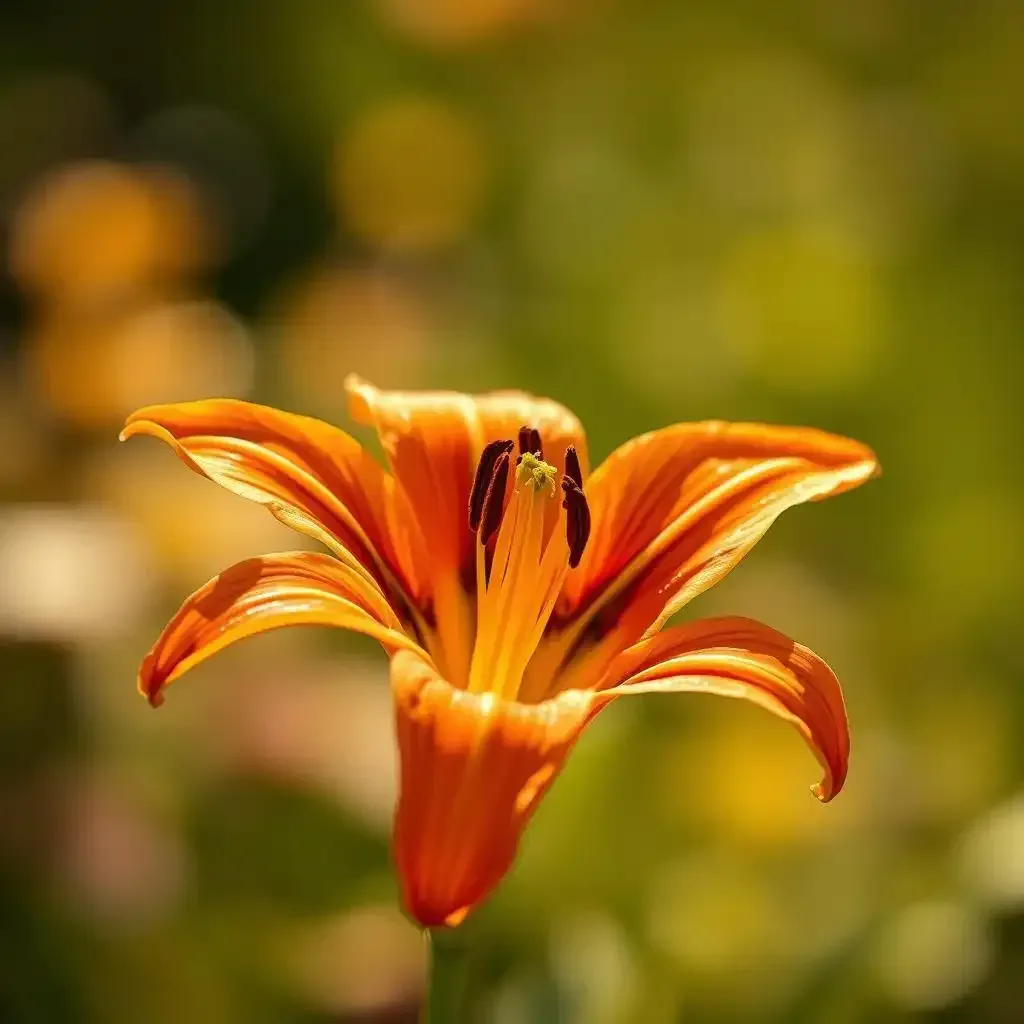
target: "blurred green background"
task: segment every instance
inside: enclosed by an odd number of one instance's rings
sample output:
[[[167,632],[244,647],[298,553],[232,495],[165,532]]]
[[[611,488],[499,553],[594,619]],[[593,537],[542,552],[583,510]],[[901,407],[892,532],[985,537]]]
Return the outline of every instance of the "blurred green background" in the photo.
[[[1010,0],[695,0],[254,0],[244,3],[4,0],[0,13],[0,556],[0,1019],[6,1022],[412,1022],[425,969],[419,933],[400,915],[387,850],[395,771],[385,659],[371,644],[309,629],[240,644],[182,682],[158,714],[134,693],[135,666],[183,596],[238,558],[297,545],[267,514],[194,477],[154,442],[115,443],[124,414],[144,403],[221,395],[248,397],[346,423],[342,377],[355,370],[383,387],[527,388],[562,399],[585,420],[595,461],[635,431],[710,416],[811,424],[853,435],[877,449],[886,475],[851,496],[788,513],[743,565],[693,610],[752,614],[810,644],[845,682],[854,736],[848,789],[826,809],[807,795],[817,767],[792,731],[755,709],[686,697],[620,703],[594,726],[536,817],[512,876],[471,922],[482,1022],[689,1023],[1024,1020],[1024,812],[1021,653],[1024,325],[1024,5]]]

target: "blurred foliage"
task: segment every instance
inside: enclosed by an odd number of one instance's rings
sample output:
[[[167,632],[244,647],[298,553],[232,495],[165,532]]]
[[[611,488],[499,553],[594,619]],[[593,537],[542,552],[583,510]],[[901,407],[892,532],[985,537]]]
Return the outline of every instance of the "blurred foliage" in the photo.
[[[423,944],[397,910],[386,842],[395,775],[384,660],[365,643],[303,631],[253,640],[196,671],[155,716],[133,692],[135,665],[178,600],[233,560],[297,543],[272,519],[194,478],[157,446],[115,446],[121,418],[136,405],[225,393],[346,421],[341,379],[352,370],[390,387],[525,388],[556,396],[581,414],[597,459],[633,433],[677,420],[707,417],[806,423],[852,434],[877,448],[886,476],[860,493],[785,517],[740,569],[700,602],[700,609],[762,617],[827,656],[846,684],[855,746],[848,791],[823,810],[805,793],[815,768],[792,734],[752,709],[664,698],[615,708],[589,732],[528,833],[518,867],[471,922],[481,1022],[690,1022],[1018,1021],[1024,1004],[1024,709],[1019,631],[1024,555],[1021,483],[1024,231],[1024,6],[1004,0],[804,0],[677,3],[671,0],[302,0],[233,4],[43,0],[0,7],[0,441],[0,1017],[10,1022],[413,1021],[423,976]]]

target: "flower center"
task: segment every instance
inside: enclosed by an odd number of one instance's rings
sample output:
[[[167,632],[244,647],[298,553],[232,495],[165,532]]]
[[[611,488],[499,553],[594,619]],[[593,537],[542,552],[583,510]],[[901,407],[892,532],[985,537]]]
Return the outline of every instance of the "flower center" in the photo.
[[[590,515],[583,492],[579,461],[573,448],[566,451],[566,469],[562,480],[565,540],[550,525],[549,509],[556,500],[558,469],[543,460],[539,432],[525,427],[519,432],[520,456],[512,467],[513,441],[493,441],[482,453],[470,501],[469,526],[479,535],[476,550],[477,626],[467,688],[473,692],[490,692],[508,700],[517,699],[527,665],[541,639],[568,570],[578,565],[590,531]],[[506,500],[511,476],[512,491]]]

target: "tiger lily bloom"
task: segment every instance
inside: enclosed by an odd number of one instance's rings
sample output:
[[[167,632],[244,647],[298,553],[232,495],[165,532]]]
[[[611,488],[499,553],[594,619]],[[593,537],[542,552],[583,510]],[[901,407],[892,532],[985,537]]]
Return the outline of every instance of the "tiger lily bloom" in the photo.
[[[813,793],[828,802],[846,777],[850,738],[843,696],[833,671],[811,651],[765,625],[733,616],[664,627],[669,618],[731,571],[785,508],[855,488],[878,471],[873,452],[853,440],[811,429],[717,422],[683,423],[633,438],[589,474],[585,435],[575,415],[553,401],[510,391],[482,395],[386,392],[354,377],[345,382],[353,419],[376,428],[390,467],[386,470],[352,436],[325,422],[231,399],[151,406],[130,415],[121,439],[145,433],[161,438],[191,470],[267,508],[277,519],[323,544],[329,553],[303,551],[252,558],[225,570],[187,599],[141,664],[138,687],[155,707],[173,679],[237,640],[278,627],[309,624],[339,626],[377,638],[389,656],[401,776],[394,826],[394,851],[405,910],[424,927],[454,926],[497,885],[512,864],[521,832],[584,729],[600,710],[620,697],[657,692],[702,692],[750,700],[797,727],[824,772]]]

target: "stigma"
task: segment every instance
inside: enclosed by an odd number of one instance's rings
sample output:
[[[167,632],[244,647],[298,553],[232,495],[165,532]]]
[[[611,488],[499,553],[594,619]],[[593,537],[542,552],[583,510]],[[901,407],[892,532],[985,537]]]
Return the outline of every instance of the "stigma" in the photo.
[[[517,444],[511,440],[492,441],[481,453],[469,503],[469,528],[477,534],[476,555],[477,623],[467,689],[512,700],[517,699],[526,669],[544,633],[567,573],[579,564],[589,537],[591,520],[578,457],[572,446],[566,450],[564,474],[544,460],[539,431],[523,426],[518,435],[519,454],[513,465],[511,456]],[[552,530],[552,520],[564,524]],[[553,507],[558,511],[558,517],[548,514]],[[558,508],[559,488],[562,500]]]

